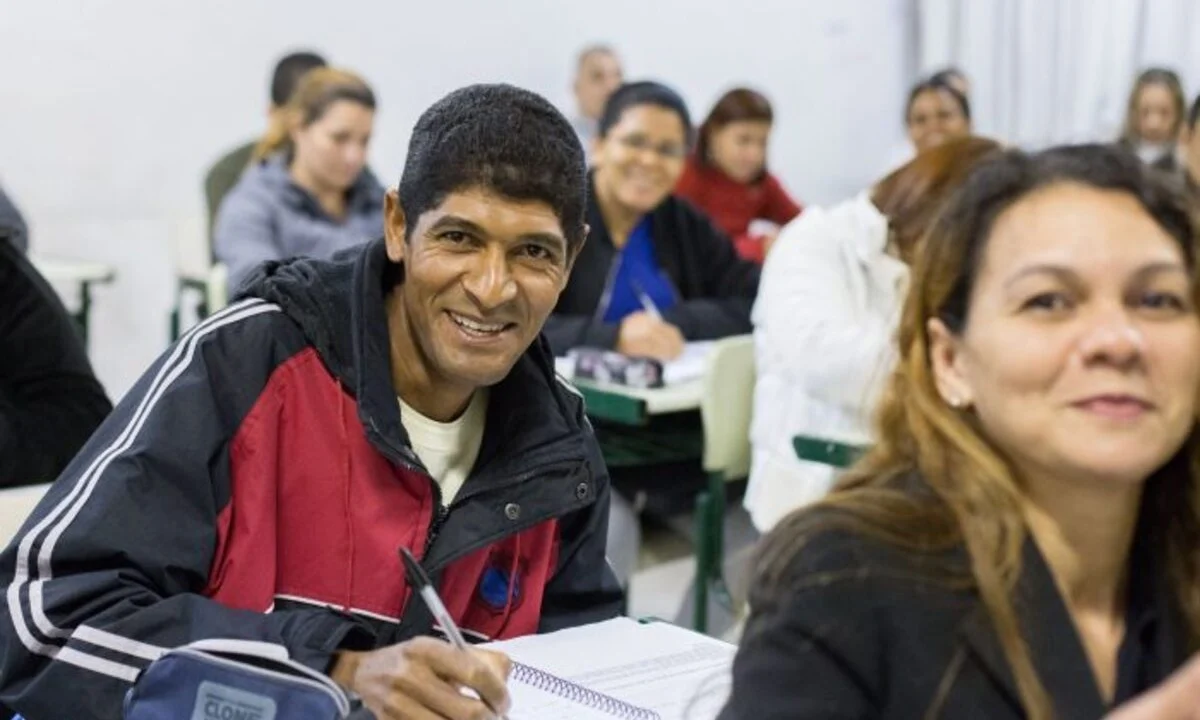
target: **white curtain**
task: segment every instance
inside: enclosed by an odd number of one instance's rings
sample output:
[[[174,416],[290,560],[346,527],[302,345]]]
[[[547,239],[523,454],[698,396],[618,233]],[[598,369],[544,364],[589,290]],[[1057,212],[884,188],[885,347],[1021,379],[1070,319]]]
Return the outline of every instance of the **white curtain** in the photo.
[[[1200,36],[1200,0],[917,0],[918,66],[923,74],[951,65],[959,66],[970,78],[975,131],[1027,148],[1039,148],[1058,143],[1114,140],[1119,131],[1132,82],[1142,68],[1155,64],[1177,70],[1191,98],[1200,85],[1200,42],[1191,41]]]

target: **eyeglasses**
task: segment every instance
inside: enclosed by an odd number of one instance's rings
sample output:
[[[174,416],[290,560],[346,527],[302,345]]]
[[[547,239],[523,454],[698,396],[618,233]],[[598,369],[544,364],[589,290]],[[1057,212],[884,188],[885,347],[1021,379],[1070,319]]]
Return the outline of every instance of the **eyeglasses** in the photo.
[[[666,160],[677,160],[683,158],[686,153],[686,148],[680,144],[667,142],[656,145],[644,136],[637,134],[616,138],[616,141],[629,150],[640,152],[650,150]]]

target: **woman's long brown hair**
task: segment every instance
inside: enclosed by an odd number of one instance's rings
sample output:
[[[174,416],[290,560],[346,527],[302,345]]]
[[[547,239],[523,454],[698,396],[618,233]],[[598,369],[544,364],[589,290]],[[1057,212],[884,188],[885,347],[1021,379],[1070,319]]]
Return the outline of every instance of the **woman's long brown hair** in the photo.
[[[976,276],[995,217],[1028,194],[1056,183],[1075,183],[1129,194],[1180,246],[1196,287],[1195,226],[1183,198],[1133,157],[1114,147],[1094,145],[1054,149],[1032,156],[1014,150],[1000,154],[976,170],[949,202],[920,246],[898,334],[900,359],[876,414],[877,443],[823,501],[790,515],[764,539],[755,567],[757,601],[773,605],[799,584],[813,582],[791,570],[808,540],[831,529],[850,530],[906,552],[929,556],[960,546],[969,558],[969,574],[939,567],[948,583],[973,589],[989,614],[1029,719],[1050,720],[1055,712],[1034,666],[1013,605],[1012,594],[1021,571],[1021,554],[1027,535],[1021,508],[1021,492],[1010,464],[981,432],[971,412],[950,408],[937,391],[930,362],[928,321],[939,317],[954,334],[964,331]],[[1195,480],[1195,440],[1190,438],[1174,457],[1147,481],[1143,498],[1144,527],[1152,533],[1152,546],[1164,557],[1176,601],[1188,621],[1190,646],[1195,649],[1200,633],[1200,505]],[[951,658],[941,688],[926,712],[933,718],[952,686],[958,662]],[[917,478],[922,488],[917,492],[897,479]]]
[[[276,153],[291,150],[291,133],[294,127],[306,127],[319,120],[334,103],[342,100],[352,102],[372,110],[376,109],[376,100],[372,90],[364,80],[353,73],[333,68],[319,67],[306,72],[285,105],[274,114],[267,130],[254,149],[253,158],[256,162]]]
[[[1171,95],[1176,119],[1172,132],[1172,137],[1177,137],[1186,119],[1186,100],[1179,76],[1172,70],[1164,68],[1148,68],[1138,76],[1127,102],[1126,112],[1119,141],[1129,147],[1135,147],[1140,137],[1138,130],[1138,105],[1143,91],[1149,86],[1159,85],[1167,89]]]

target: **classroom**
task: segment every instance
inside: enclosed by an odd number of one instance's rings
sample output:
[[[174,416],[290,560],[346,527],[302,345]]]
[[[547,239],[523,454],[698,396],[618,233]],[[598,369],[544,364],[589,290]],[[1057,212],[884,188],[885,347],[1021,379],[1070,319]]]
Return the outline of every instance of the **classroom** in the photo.
[[[624,718],[666,720],[979,718],[1185,720],[1200,707],[1200,118],[1200,0],[819,0],[385,3],[14,0],[0,14],[4,135],[0,155],[0,720],[327,720]]]

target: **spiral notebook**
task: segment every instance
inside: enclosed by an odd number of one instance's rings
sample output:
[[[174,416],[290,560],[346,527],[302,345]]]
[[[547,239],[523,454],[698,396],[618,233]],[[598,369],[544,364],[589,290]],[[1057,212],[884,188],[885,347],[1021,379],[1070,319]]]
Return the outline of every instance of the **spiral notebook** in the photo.
[[[509,685],[512,703],[509,720],[714,720],[728,696],[735,646],[665,623],[641,623],[626,617],[540,636],[531,636],[485,646],[506,653],[515,662]]]

